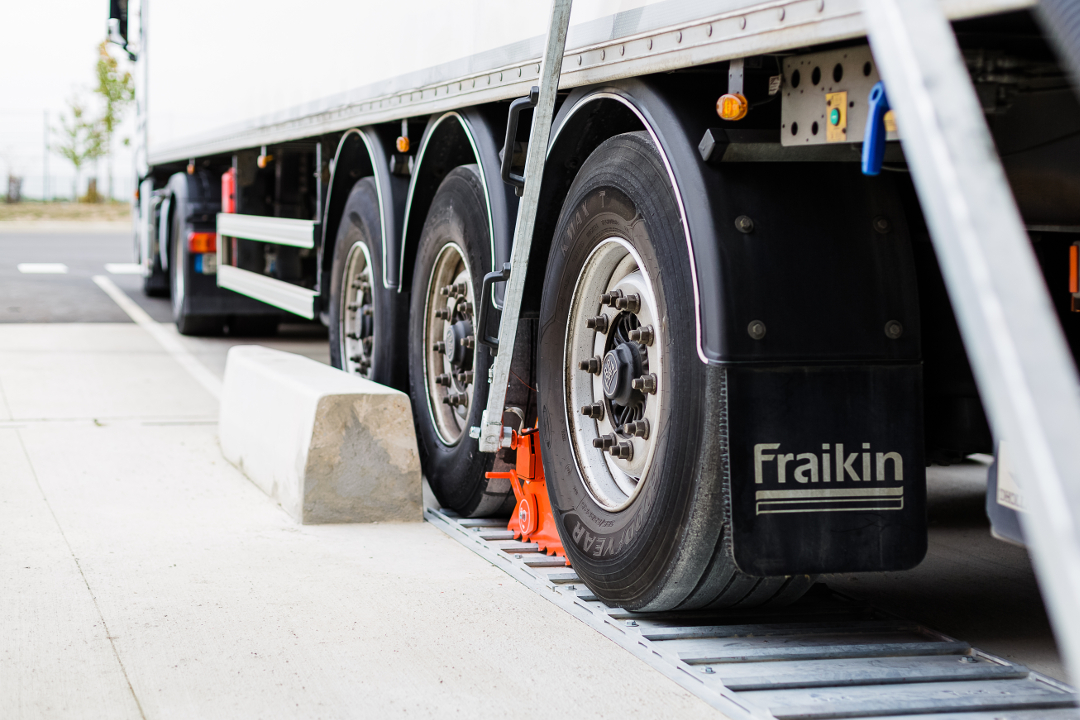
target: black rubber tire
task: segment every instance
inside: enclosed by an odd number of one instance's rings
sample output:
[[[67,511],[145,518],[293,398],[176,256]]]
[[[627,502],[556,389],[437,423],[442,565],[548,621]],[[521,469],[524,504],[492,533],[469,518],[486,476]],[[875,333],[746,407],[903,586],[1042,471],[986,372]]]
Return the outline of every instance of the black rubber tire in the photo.
[[[169,274],[162,265],[160,248],[158,246],[160,240],[149,249],[150,259],[150,273],[143,278],[143,293],[149,297],[170,297],[170,278]],[[157,235],[160,228],[160,219],[161,205],[157,204],[149,221],[152,225],[155,235]]]
[[[281,320],[277,317],[261,315],[248,316],[244,315],[229,316],[227,323],[230,336],[239,337],[271,337],[277,334]]]
[[[171,201],[169,224],[169,265],[173,318],[179,332],[183,335],[214,335],[222,333],[227,317],[220,315],[195,315],[191,312],[185,288],[190,287],[195,272],[186,241],[191,228],[188,222],[188,185],[187,178],[183,173],[178,173],[170,179]]]
[[[402,391],[408,391],[408,326],[409,294],[384,286],[384,249],[382,243],[381,217],[378,194],[374,178],[361,178],[351,190],[340,221],[333,252],[329,316],[331,364],[338,369],[345,369],[344,346],[344,324],[342,316],[346,265],[351,249],[359,244],[364,246],[371,261],[373,306],[373,342],[370,368],[364,377]]]
[[[513,492],[508,480],[488,480],[484,473],[491,471],[496,455],[479,451],[477,442],[466,431],[456,443],[448,445],[439,437],[429,404],[424,367],[425,353],[430,352],[423,342],[428,287],[440,250],[449,243],[456,243],[463,251],[470,270],[473,298],[480,298],[483,277],[492,267],[489,226],[483,186],[477,165],[466,165],[453,169],[442,182],[431,204],[418,246],[412,285],[408,350],[410,391],[422,468],[436,497],[443,507],[452,509],[466,518],[508,513],[514,504]],[[473,397],[469,408],[467,427],[479,426],[488,393],[488,370],[493,359],[486,348],[479,348],[474,357]]]
[[[547,485],[559,532],[574,569],[599,598],[608,604],[643,611],[751,606],[791,603],[813,585],[813,577],[755,578],[738,571],[731,556],[725,512],[724,368],[704,365],[697,356],[693,283],[679,208],[662,159],[645,132],[617,135],[601,145],[585,162],[568,192],[551,246],[542,297],[538,349],[540,428]],[[653,459],[635,499],[622,511],[610,512],[594,500],[585,486],[568,436],[567,409],[564,394],[565,373],[578,371],[563,366],[572,295],[588,256],[603,240],[619,236],[636,250],[654,286],[658,314],[664,327],[663,364],[657,384],[668,394],[657,424]]]

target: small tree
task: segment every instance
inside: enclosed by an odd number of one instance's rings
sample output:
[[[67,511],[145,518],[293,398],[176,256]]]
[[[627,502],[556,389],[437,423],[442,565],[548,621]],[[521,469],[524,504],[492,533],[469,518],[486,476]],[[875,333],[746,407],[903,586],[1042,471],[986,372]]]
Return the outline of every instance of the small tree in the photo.
[[[108,198],[113,199],[112,150],[112,142],[115,131],[121,122],[125,112],[135,96],[133,79],[129,71],[121,71],[117,60],[108,51],[108,41],[104,41],[98,46],[99,54],[96,67],[98,83],[94,91],[102,97],[104,104],[104,109],[100,122],[100,132],[102,143],[102,152],[106,157],[108,181]]]
[[[73,201],[78,199],[79,176],[82,168],[86,163],[101,156],[103,151],[103,139],[99,123],[89,119],[84,104],[80,98],[75,96],[68,100],[68,113],[62,113],[60,117],[60,128],[52,131],[61,140],[50,148],[72,163],[75,170],[75,178],[73,186]]]

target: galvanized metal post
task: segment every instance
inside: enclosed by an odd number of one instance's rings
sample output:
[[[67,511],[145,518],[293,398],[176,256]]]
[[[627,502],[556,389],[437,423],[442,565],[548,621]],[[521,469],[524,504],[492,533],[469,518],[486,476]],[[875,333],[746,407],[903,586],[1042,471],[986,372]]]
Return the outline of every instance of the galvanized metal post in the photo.
[[[862,0],[870,42],[896,118],[905,151],[974,372],[996,437],[1009,440],[1030,509],[1023,517],[1025,534],[1056,634],[1073,677],[1080,678],[1080,454],[1080,381],[1059,325],[952,29],[937,0]]]
[[[561,70],[571,9],[572,0],[553,0],[548,34],[540,71],[539,99],[533,113],[524,174],[525,186],[518,210],[510,263],[511,269],[504,300],[499,333],[499,352],[494,363],[486,410],[482,414],[479,448],[482,452],[497,452],[502,446],[502,417],[519,319],[543,173]]]

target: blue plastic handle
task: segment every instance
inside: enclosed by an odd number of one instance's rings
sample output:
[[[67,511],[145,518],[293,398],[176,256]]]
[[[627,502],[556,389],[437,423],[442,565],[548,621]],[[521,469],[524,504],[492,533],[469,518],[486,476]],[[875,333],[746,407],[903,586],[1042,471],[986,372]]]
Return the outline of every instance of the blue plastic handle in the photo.
[[[884,117],[890,108],[884,85],[879,81],[872,89],[869,96],[869,110],[865,130],[862,151],[862,171],[864,175],[875,176],[880,173],[884,156],[887,132],[885,128]]]

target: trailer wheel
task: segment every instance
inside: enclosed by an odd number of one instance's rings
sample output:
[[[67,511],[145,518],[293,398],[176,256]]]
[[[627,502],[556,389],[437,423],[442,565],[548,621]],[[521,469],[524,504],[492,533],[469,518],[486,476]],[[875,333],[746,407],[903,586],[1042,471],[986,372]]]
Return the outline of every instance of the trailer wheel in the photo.
[[[469,165],[453,169],[441,184],[433,200],[419,242],[413,279],[409,337],[409,382],[423,470],[439,503],[465,516],[480,516],[509,511],[515,498],[507,480],[488,480],[484,474],[492,468],[494,455],[479,452],[477,441],[470,436],[470,428],[479,426],[488,391],[489,352],[475,342],[475,309],[484,275],[492,265],[489,227],[483,187],[477,166]]]
[[[189,213],[186,176],[178,173],[171,178],[169,185],[172,191],[168,211],[172,215],[168,219],[170,256],[169,265],[173,318],[179,332],[184,335],[209,335],[222,333],[226,318],[220,315],[197,315],[192,312],[190,298],[186,290],[194,275],[193,261],[188,251],[187,239],[192,227],[188,221]]]
[[[165,236],[162,232],[161,214],[168,211],[168,205],[155,200],[150,206],[151,217],[148,222],[154,229],[154,241],[148,249],[148,257],[142,259],[144,265],[149,264],[149,272],[143,277],[143,293],[149,297],[169,297],[170,291],[170,281],[169,274],[162,264],[161,253],[159,246],[160,238]]]
[[[383,286],[383,254],[380,209],[376,187],[373,178],[363,178],[355,184],[346,202],[335,242],[331,281],[330,330],[331,362],[333,366],[400,390],[407,390],[407,296]]]
[[[724,436],[724,368],[707,366],[697,358],[693,283],[680,211],[661,157],[645,132],[618,135],[601,145],[586,161],[567,195],[551,247],[542,300],[538,352],[541,438],[546,479],[562,541],[574,568],[590,588],[605,602],[635,610],[662,610],[783,604],[797,599],[814,583],[811,577],[754,578],[739,571],[732,560],[724,510],[726,451]]]

